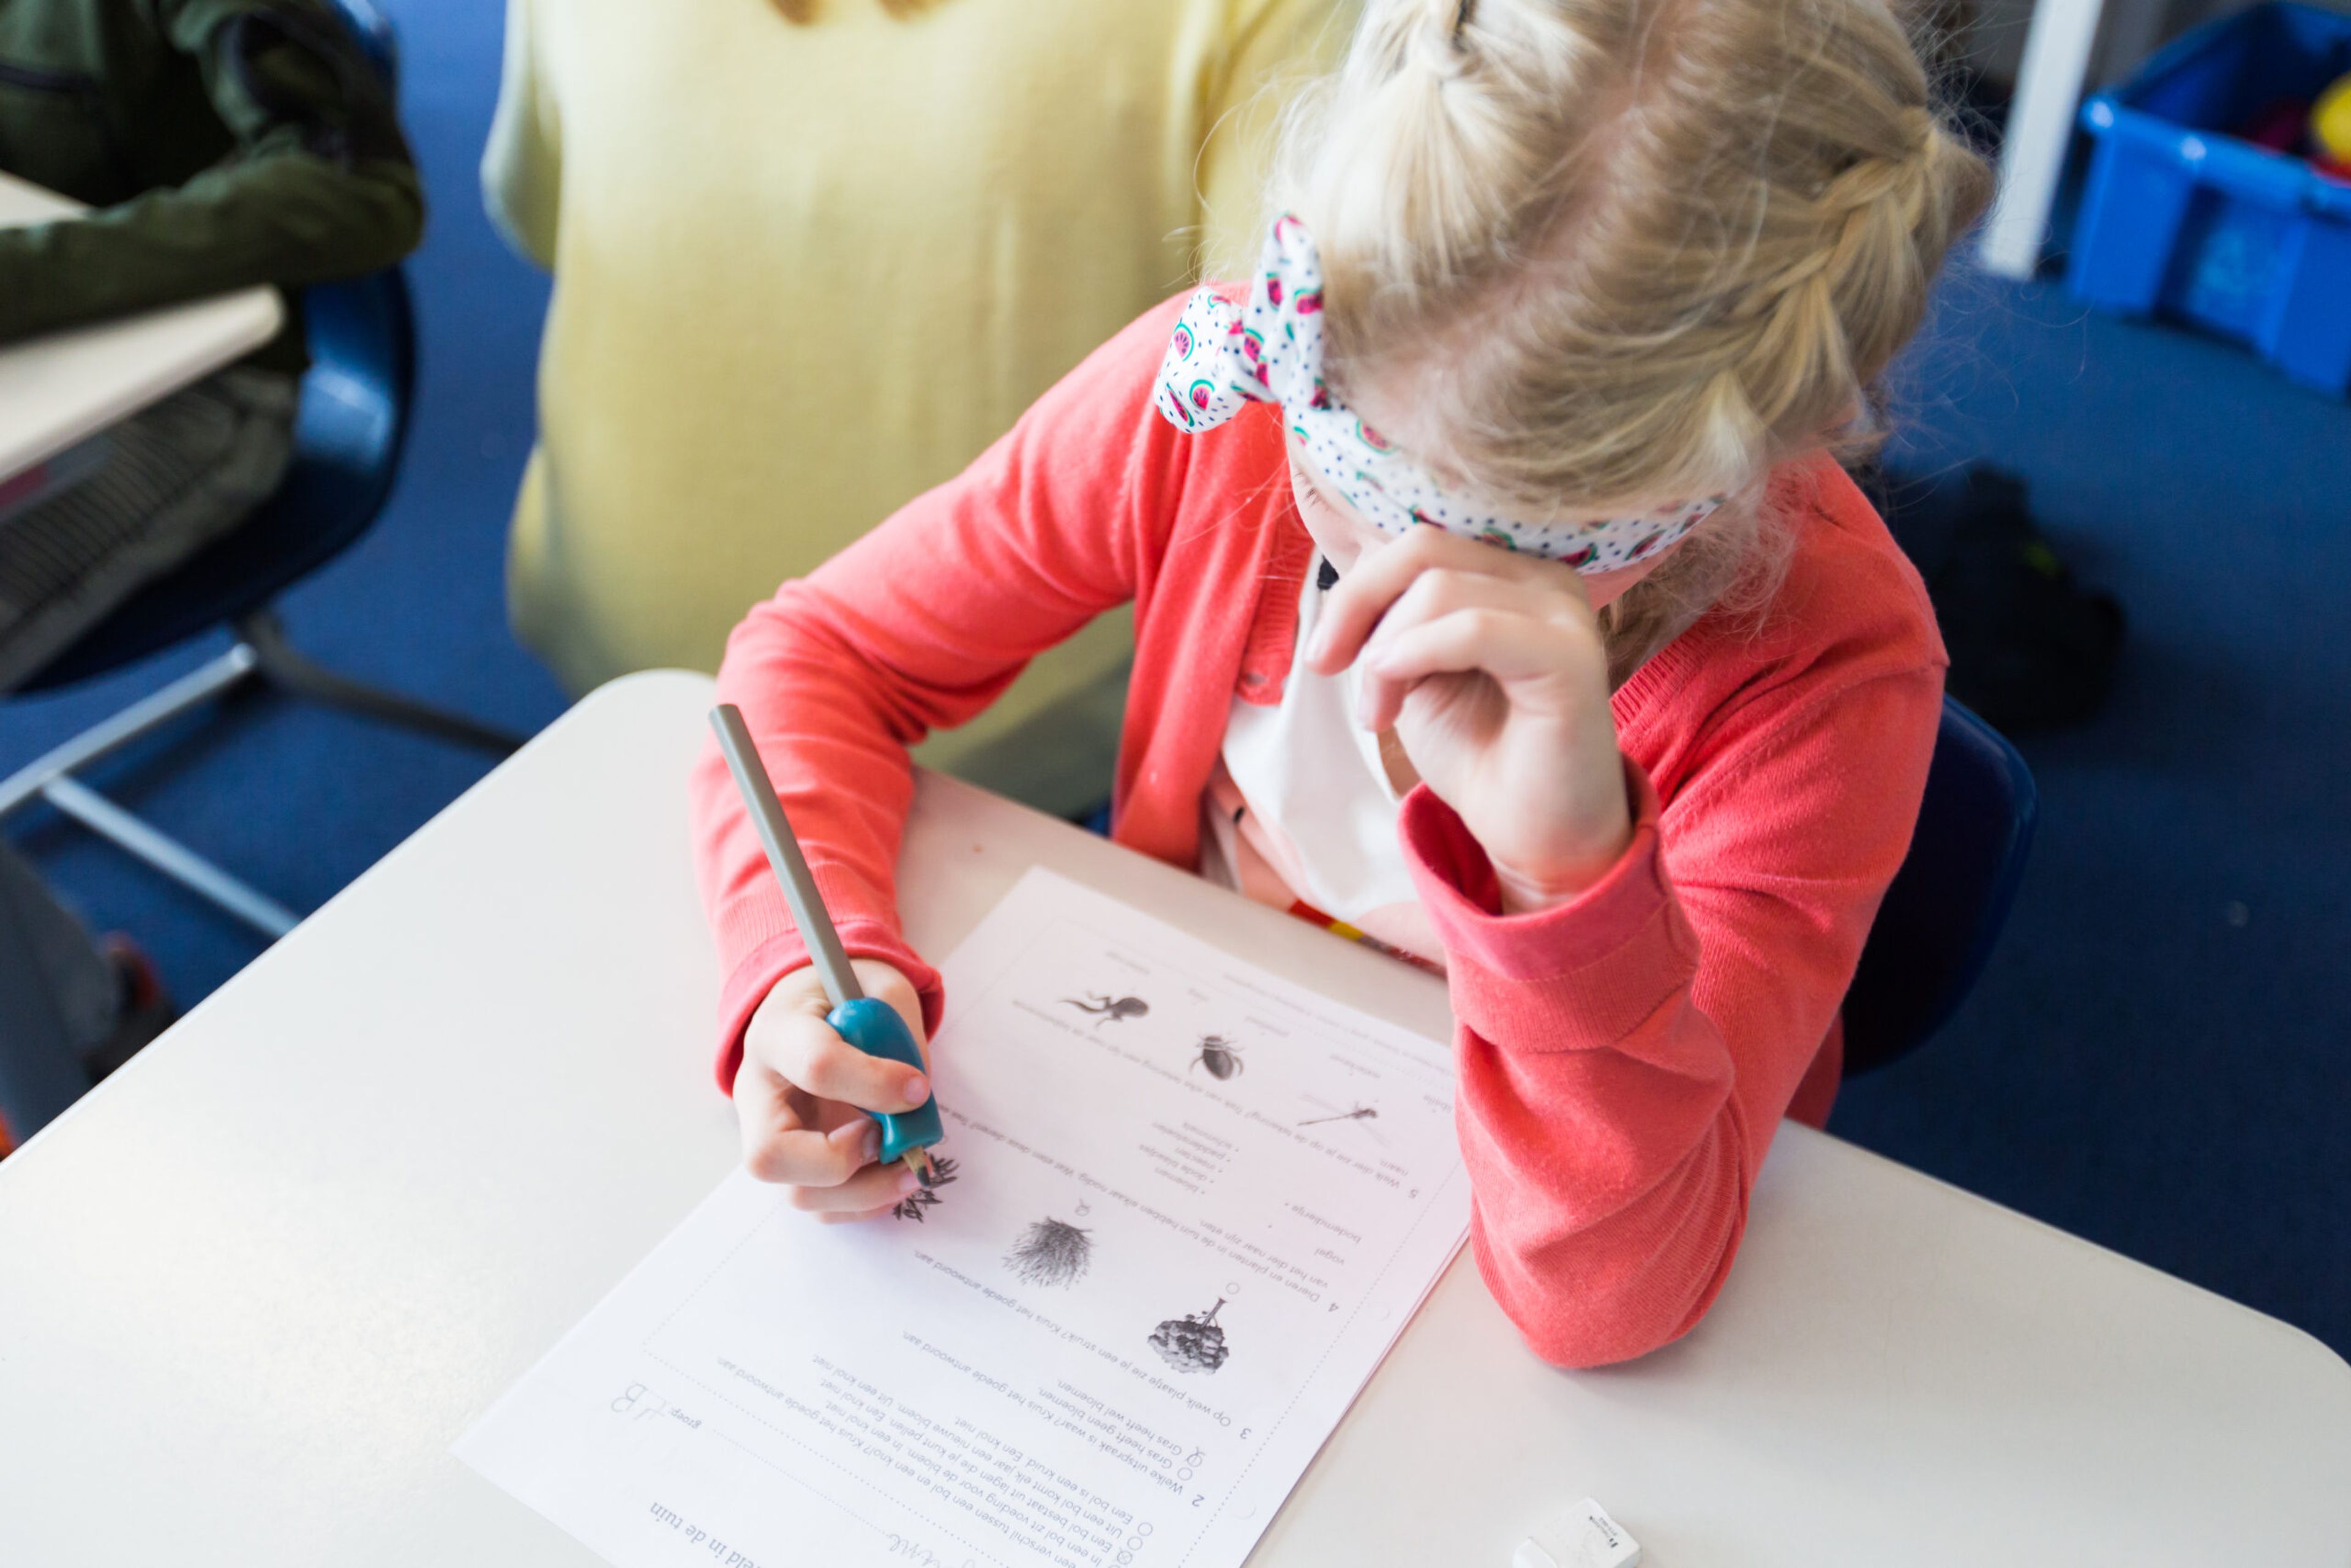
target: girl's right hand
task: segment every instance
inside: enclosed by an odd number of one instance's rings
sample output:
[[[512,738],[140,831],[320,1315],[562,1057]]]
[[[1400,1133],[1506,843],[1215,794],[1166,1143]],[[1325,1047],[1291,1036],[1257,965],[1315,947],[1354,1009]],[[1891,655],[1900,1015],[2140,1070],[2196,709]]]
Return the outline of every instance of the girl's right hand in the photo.
[[[878,1166],[880,1128],[868,1113],[894,1113],[917,1109],[931,1094],[925,1075],[902,1063],[868,1055],[845,1040],[825,1020],[831,1007],[814,967],[803,967],[778,982],[754,1014],[746,1030],[743,1057],[733,1088],[747,1167],[757,1178],[789,1186],[789,1201],[829,1223],[880,1217],[915,1188],[915,1176],[904,1163]],[[920,1001],[914,987],[895,968],[877,960],[853,959],[852,965],[865,993],[894,1006],[928,1060]]]

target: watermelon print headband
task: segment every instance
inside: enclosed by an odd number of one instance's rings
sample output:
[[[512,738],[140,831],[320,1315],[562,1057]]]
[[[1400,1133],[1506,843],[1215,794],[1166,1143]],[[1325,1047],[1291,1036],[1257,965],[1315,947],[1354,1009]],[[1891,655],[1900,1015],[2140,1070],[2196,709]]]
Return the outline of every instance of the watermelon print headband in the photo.
[[[1539,523],[1501,516],[1448,488],[1338,402],[1324,382],[1322,280],[1318,249],[1301,222],[1286,214],[1272,225],[1247,300],[1238,307],[1205,287],[1194,294],[1179,319],[1159,371],[1154,403],[1168,421],[1190,434],[1225,424],[1249,402],[1279,403],[1289,429],[1324,479],[1376,528],[1393,536],[1421,524],[1564,563],[1585,574],[1611,571],[1646,559],[1670,546],[1717,507],[1723,497],[1674,503],[1637,517]]]

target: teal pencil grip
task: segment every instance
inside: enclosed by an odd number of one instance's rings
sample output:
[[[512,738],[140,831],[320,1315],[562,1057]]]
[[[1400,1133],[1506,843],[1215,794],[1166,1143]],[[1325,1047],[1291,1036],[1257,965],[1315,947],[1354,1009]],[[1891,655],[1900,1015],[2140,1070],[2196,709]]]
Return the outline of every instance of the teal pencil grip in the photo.
[[[887,1003],[872,998],[859,998],[839,1005],[829,1013],[826,1020],[845,1040],[863,1052],[926,1071],[920,1051],[900,1014]],[[879,1159],[885,1164],[896,1161],[911,1151],[936,1144],[944,1135],[935,1094],[911,1113],[876,1115],[883,1134]]]

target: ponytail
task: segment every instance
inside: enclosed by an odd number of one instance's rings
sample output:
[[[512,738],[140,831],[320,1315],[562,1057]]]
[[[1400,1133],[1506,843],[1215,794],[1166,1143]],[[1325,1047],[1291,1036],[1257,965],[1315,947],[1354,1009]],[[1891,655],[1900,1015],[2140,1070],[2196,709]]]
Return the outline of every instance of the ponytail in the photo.
[[[1746,488],[1790,453],[1823,443],[1916,328],[1944,252],[1989,198],[1989,171],[1936,115],[1918,57],[1881,0],[1372,0],[1341,73],[1295,107],[1285,127],[1281,205],[1299,212],[1322,246],[1333,380],[1386,390],[1401,439],[1511,504],[1560,507]]]

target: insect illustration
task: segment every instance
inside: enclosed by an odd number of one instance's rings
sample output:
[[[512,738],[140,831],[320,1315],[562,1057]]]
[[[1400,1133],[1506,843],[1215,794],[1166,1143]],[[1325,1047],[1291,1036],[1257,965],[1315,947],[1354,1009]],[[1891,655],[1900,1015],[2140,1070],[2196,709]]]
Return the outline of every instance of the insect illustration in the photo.
[[[1068,1285],[1081,1278],[1090,1264],[1093,1244],[1090,1230],[1050,1217],[1030,1223],[1019,1242],[1005,1259],[1006,1264],[1027,1283],[1052,1286]]]
[[[1226,1302],[1221,1296],[1208,1311],[1162,1322],[1147,1341],[1154,1350],[1175,1369],[1185,1373],[1197,1372],[1213,1374],[1224,1364],[1229,1353],[1223,1328],[1216,1323],[1217,1313]]]
[[[1071,998],[1062,998],[1064,1003],[1089,1013],[1097,1014],[1096,1025],[1147,1016],[1150,1010],[1147,1002],[1137,997],[1129,996],[1113,998],[1107,996],[1098,996],[1090,991],[1085,994],[1089,999],[1083,1002]]]
[[[1359,1104],[1353,1110],[1335,1114],[1308,1119],[1296,1124],[1302,1126],[1346,1121],[1375,1120],[1379,1114],[1375,1107]]]
[[[1197,1048],[1197,1057],[1191,1066],[1205,1067],[1216,1080],[1228,1081],[1242,1072],[1245,1066],[1238,1044],[1217,1033],[1202,1036]]]
[[[901,1220],[909,1218],[921,1222],[925,1219],[925,1210],[941,1201],[935,1189],[957,1180],[957,1162],[951,1158],[933,1158],[926,1170],[918,1172],[920,1186],[894,1207],[891,1212]]]

